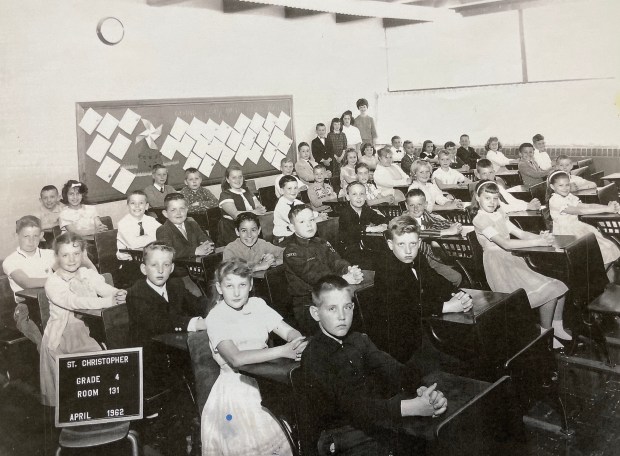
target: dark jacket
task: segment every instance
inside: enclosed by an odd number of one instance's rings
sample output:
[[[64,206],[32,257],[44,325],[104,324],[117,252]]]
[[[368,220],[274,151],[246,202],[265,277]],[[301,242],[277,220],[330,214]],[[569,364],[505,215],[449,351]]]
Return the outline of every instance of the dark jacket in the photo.
[[[477,161],[480,157],[471,146],[466,149],[460,146],[457,150],[457,157],[465,163],[468,164],[471,169],[475,169]]]
[[[361,216],[352,208],[350,204],[346,204],[339,212],[339,238],[345,251],[350,249],[357,250],[361,250],[360,243],[362,239],[362,234],[368,225],[378,225],[387,223],[386,217],[370,207],[366,204],[362,207]]]
[[[401,362],[408,362],[414,351],[420,347],[424,334],[423,317],[442,314],[443,302],[448,301],[455,289],[450,282],[430,268],[424,255],[419,253],[412,264],[403,263],[391,253],[387,253],[377,264],[374,283],[375,301],[371,307],[364,309],[364,318],[369,336],[373,339],[379,348],[385,351]],[[412,271],[412,267],[416,269],[417,277]]]

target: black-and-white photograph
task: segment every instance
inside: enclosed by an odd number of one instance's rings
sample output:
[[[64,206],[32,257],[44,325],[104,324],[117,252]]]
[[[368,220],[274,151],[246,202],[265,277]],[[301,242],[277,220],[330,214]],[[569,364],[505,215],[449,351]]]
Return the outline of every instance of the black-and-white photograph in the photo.
[[[5,208],[0,227],[0,456],[96,455],[187,456],[620,456],[620,0],[0,0],[1,170]]]

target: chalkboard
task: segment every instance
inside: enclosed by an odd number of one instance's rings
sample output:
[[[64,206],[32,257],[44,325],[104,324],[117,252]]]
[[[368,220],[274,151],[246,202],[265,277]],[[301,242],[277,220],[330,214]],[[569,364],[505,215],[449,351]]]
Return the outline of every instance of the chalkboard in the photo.
[[[160,163],[166,165],[169,171],[168,184],[178,189],[184,185],[184,169],[191,166],[202,170],[203,186],[221,183],[227,164],[241,164],[246,180],[280,173],[280,161],[285,155],[295,160],[296,145],[294,136],[292,95],[278,96],[118,101],[76,102],[77,147],[80,181],[88,186],[88,203],[100,203],[124,199],[129,192],[147,187],[152,183],[151,166]],[[240,135],[241,143],[237,144]]]
[[[59,355],[57,366],[57,388],[56,427],[67,427],[88,424],[141,419],[143,414],[142,347],[111,350],[90,353]]]

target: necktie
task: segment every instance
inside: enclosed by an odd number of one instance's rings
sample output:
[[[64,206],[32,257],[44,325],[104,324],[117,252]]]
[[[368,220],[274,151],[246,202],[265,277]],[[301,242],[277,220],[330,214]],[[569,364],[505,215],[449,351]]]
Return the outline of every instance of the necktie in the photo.
[[[184,226],[184,224],[180,224],[179,226],[178,224],[179,229],[182,233],[185,238],[187,239],[187,234],[186,230]]]
[[[143,236],[145,233],[143,227],[142,222],[138,222],[139,228],[139,236]]]
[[[160,189],[160,193],[164,193],[164,187],[161,187]]]
[[[162,296],[167,302],[168,300],[168,298],[165,290],[163,291],[162,292]]]

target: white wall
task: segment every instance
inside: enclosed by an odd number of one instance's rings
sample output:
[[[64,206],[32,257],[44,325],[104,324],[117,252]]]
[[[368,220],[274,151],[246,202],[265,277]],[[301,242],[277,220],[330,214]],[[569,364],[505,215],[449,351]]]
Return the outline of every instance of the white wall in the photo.
[[[389,90],[379,95],[377,120],[383,126],[380,140],[386,141],[396,134],[419,144],[427,138],[442,144],[447,140],[457,141],[460,133],[469,132],[473,144],[482,145],[489,136],[497,136],[506,144],[520,144],[539,132],[545,134],[548,143],[555,145],[587,145],[620,146],[620,42],[617,25],[620,14],[620,3],[616,0],[580,0],[563,2],[544,7],[533,7],[523,11],[523,21],[528,83],[522,77],[518,13],[514,11],[454,19],[446,23],[420,24],[389,30],[387,35]],[[570,80],[580,78],[605,78],[596,80]]]
[[[617,80],[593,80],[589,81],[556,82],[523,84],[380,94],[378,104],[378,118],[382,125],[390,125],[380,131],[387,142],[395,133],[420,145],[427,138],[440,145],[449,140],[457,143],[461,133],[469,133],[473,145],[483,145],[490,136],[498,136],[502,143],[513,145],[531,141],[532,136],[537,133],[543,133],[549,145],[566,146],[620,146],[620,105],[614,102],[620,88]]]
[[[220,0],[207,0],[162,7],[147,6],[145,0],[75,0],[69,1],[21,0],[0,2],[0,77],[2,81],[0,124],[0,155],[4,162],[0,175],[4,195],[9,195],[0,224],[0,259],[14,248],[14,222],[18,217],[37,211],[39,190],[45,184],[62,185],[66,180],[77,177],[75,101],[293,94],[296,141],[312,140],[316,122],[327,122],[347,109],[355,110],[356,98],[365,97],[373,104],[377,92],[387,88],[384,61],[384,32],[379,21],[363,21],[363,39],[360,39],[359,23],[336,24],[331,14],[291,20],[284,19],[282,8],[265,8],[245,13],[223,14]],[[125,25],[125,37],[119,45],[111,47],[100,43],[95,32],[97,22],[104,16],[117,16]],[[124,203],[118,202],[98,206],[99,213],[117,220],[125,213]]]

